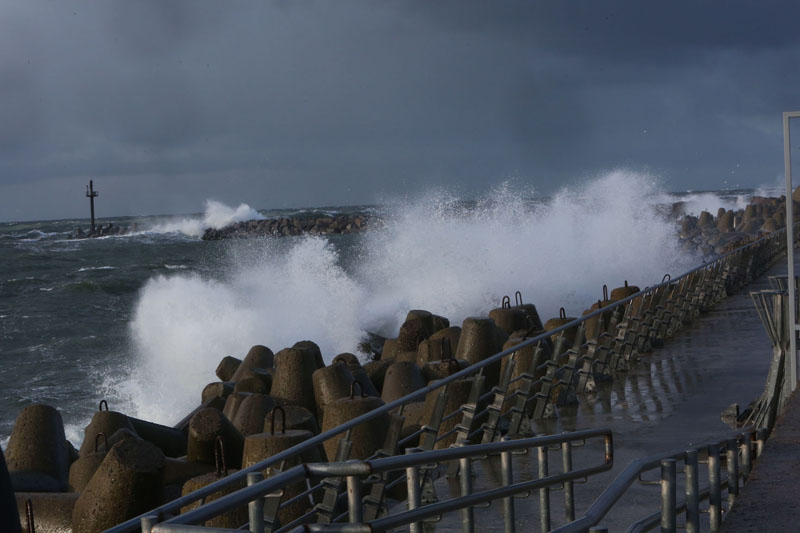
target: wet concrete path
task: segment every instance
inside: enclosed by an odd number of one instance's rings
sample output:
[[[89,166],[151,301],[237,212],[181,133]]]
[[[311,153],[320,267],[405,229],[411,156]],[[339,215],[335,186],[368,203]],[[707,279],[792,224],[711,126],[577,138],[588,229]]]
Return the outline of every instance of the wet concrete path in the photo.
[[[768,275],[786,275],[786,262],[779,262],[768,273],[728,298],[681,330],[662,347],[645,356],[626,373],[616,374],[612,383],[603,384],[593,396],[579,397],[580,405],[570,408],[559,408],[559,419],[536,423],[537,435],[599,427],[612,428],[614,435],[615,465],[612,471],[590,478],[589,483],[575,486],[576,517],[580,517],[599,494],[633,459],[684,448],[691,444],[713,439],[719,440],[736,432],[721,421],[720,412],[734,402],[743,409],[760,395],[765,385],[772,349],[750,296],[750,292],[770,288]],[[611,531],[625,531],[631,523],[658,510],[660,503],[660,488],[634,484],[601,524]],[[539,531],[538,498],[534,494],[530,498],[517,500],[517,531]],[[503,530],[502,506],[498,502],[487,509],[475,510],[477,528],[493,531]],[[596,463],[602,455],[599,445],[575,449],[575,465]],[[536,478],[536,458],[522,457],[515,464],[516,479]],[[552,528],[565,523],[562,492],[552,492]],[[438,524],[436,531],[460,530],[460,523],[455,515]],[[560,471],[560,455],[555,450],[550,457],[552,471]],[[493,484],[481,482],[480,477],[473,482],[477,488]],[[708,530],[707,515],[702,515],[703,529]],[[700,475],[701,487],[708,482]],[[655,479],[659,473],[654,471],[649,477]]]

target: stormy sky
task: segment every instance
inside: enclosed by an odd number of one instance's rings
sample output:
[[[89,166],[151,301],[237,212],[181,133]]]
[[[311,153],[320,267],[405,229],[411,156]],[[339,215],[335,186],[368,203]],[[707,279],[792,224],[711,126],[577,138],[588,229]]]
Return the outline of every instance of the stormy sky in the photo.
[[[331,1],[8,1],[0,2],[0,221],[86,216],[85,184],[92,178],[100,191],[99,216],[197,212],[207,198],[261,208],[360,204],[441,186],[470,197],[507,178],[546,193],[615,168],[642,170],[660,177],[666,190],[709,189],[775,184],[783,172],[782,111],[800,109],[800,4],[792,1],[434,1],[403,2]]]

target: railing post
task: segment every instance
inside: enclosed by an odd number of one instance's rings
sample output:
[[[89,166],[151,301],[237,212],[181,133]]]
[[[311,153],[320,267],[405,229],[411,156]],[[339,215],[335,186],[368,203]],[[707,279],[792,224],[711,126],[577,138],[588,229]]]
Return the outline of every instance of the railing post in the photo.
[[[463,457],[459,459],[459,465],[460,473],[459,480],[461,491],[461,496],[466,496],[472,493],[472,478],[471,461],[469,457]],[[462,509],[462,530],[466,533],[474,533],[474,514],[472,506],[468,506]]]
[[[505,533],[515,533],[515,514],[514,497],[512,495],[503,499],[503,505],[505,529]],[[501,478],[503,486],[509,486],[513,484],[513,479],[512,456],[511,451],[501,452]],[[512,440],[508,437],[503,437],[503,441]]]
[[[673,459],[663,459],[661,462],[661,529],[662,533],[676,533],[676,461]]]
[[[363,522],[363,513],[361,489],[361,482],[358,476],[351,475],[346,477],[348,510],[348,522],[359,524]]]
[[[407,509],[410,511],[421,506],[419,466],[411,466],[406,468],[407,494]],[[412,522],[409,526],[410,533],[422,533],[422,522]],[[415,453],[419,449],[407,449],[406,454]]]
[[[708,447],[708,466],[709,488],[709,509],[710,531],[719,531],[721,523],[721,491],[720,468],[720,456],[719,447],[716,443]]]
[[[699,490],[698,467],[698,454],[696,450],[686,451],[685,468],[686,498],[686,529],[687,533],[699,533],[700,528],[699,523]]]
[[[564,484],[565,517],[568,523],[575,520],[575,510],[574,493],[573,491],[574,485],[573,481],[566,481]],[[562,445],[562,456],[563,472],[566,473],[572,471],[572,446],[571,442],[564,442]]]
[[[726,463],[728,474],[728,496],[729,508],[732,507],[735,502],[739,492],[739,487],[738,456],[738,448],[736,438],[732,439],[729,439],[726,444]]]
[[[746,433],[743,437],[743,441],[741,445],[742,455],[742,468],[744,481],[747,481],[752,468],[752,439],[750,433]]]
[[[539,489],[540,511],[540,522],[542,531],[549,531],[551,522],[550,519],[550,502],[549,487],[543,487]],[[538,458],[538,472],[540,480],[548,476],[548,451],[547,446],[542,446],[537,448]]]
[[[760,458],[763,451],[764,445],[767,438],[767,428],[758,428],[756,435],[756,459]]]
[[[160,521],[158,515],[147,515],[140,518],[141,526],[141,533],[151,533],[152,528]]]
[[[264,514],[263,510],[264,502],[263,497],[257,497],[257,498],[248,503],[249,529],[250,533],[263,533],[264,529]],[[247,474],[247,485],[250,486],[264,480],[264,475],[260,472],[252,472]]]

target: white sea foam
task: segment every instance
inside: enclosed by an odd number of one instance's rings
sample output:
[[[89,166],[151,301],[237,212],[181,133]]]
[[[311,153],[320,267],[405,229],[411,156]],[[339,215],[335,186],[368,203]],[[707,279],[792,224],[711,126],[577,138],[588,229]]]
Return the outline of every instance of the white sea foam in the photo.
[[[213,370],[224,355],[243,356],[252,344],[264,344],[276,351],[306,338],[318,342],[327,361],[338,353],[355,349],[365,330],[393,337],[408,309],[421,308],[449,317],[454,324],[499,305],[502,296],[520,290],[526,302],[536,303],[543,320],[555,315],[561,305],[574,315],[602,296],[601,285],[620,286],[625,279],[642,287],[660,281],[665,273],[677,274],[695,265],[697,260],[681,253],[676,242],[674,224],[659,217],[651,206],[658,192],[654,178],[619,170],[572,189],[563,190],[547,203],[537,204],[522,199],[528,193],[503,184],[468,209],[456,198],[440,192],[392,205],[386,228],[365,233],[357,259],[340,257],[325,237],[232,241],[225,275],[215,281],[192,274],[152,278],[142,290],[130,328],[136,355],[132,376],[113,388],[121,392],[136,416],[173,423],[198,404],[202,385],[214,379]]]
[[[83,267],[78,270],[78,272],[82,272],[100,270],[113,270],[119,268],[117,267],[111,266],[105,265],[107,266],[91,267]]]
[[[206,228],[218,229],[239,221],[263,219],[263,215],[245,203],[241,203],[235,208],[214,200],[206,200],[204,214],[200,217],[188,217],[162,220],[145,229],[144,232],[157,233],[179,233],[194,237],[201,237]]]

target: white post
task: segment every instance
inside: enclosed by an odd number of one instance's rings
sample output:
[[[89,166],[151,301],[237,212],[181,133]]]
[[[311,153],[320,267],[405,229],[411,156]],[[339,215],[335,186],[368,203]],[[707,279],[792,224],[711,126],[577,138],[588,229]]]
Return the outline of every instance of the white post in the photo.
[[[800,118],[800,111],[796,112],[783,112],[784,155],[786,186],[786,225],[787,247],[787,283],[789,295],[789,305],[788,313],[790,326],[789,349],[789,380],[792,392],[796,389],[798,376],[798,364],[796,342],[797,321],[796,316],[796,294],[794,267],[793,234],[793,215],[792,186],[790,134],[790,118]]]

